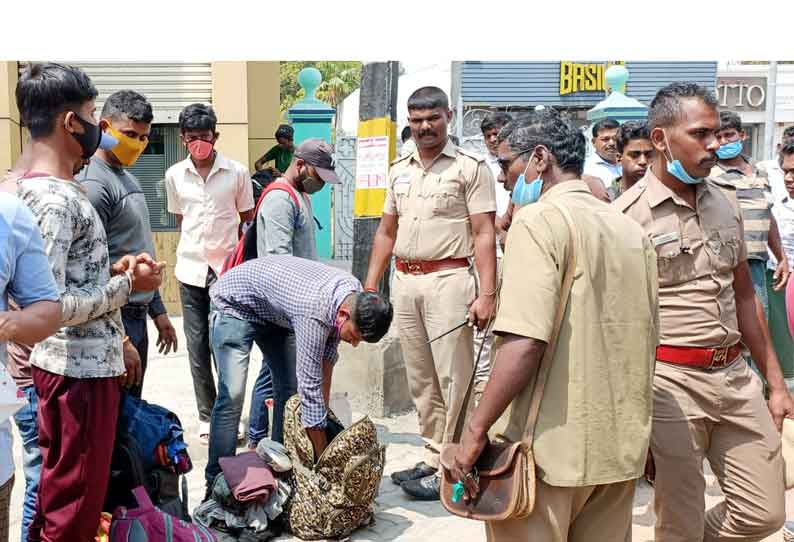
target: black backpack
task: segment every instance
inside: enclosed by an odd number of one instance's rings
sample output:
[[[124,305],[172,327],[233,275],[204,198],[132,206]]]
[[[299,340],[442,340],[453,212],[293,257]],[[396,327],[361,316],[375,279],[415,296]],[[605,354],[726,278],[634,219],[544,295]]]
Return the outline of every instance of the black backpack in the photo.
[[[121,505],[133,510],[138,504],[132,492],[136,487],[143,486],[154,505],[163,511],[182,520],[189,521],[187,483],[186,478],[177,474],[168,468],[152,467],[147,471],[143,463],[140,447],[134,437],[120,430],[116,437],[111,464],[111,472],[103,510],[111,512]]]
[[[258,202],[262,192],[269,184],[276,180],[276,179],[270,170],[262,170],[254,173],[251,177],[253,194],[253,198],[255,202]]]

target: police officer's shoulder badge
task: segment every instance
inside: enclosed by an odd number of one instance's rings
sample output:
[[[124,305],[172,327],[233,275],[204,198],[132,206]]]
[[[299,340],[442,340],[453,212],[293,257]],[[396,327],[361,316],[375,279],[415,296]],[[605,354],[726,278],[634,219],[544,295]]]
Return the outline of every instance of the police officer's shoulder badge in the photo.
[[[622,212],[624,212],[632,206],[637,201],[647,188],[647,181],[643,178],[621,194],[612,204],[618,208]]]
[[[705,182],[711,182],[717,186],[722,189],[726,189],[732,191],[736,191],[737,187],[734,183],[719,176],[709,176],[705,178]]]
[[[473,159],[478,162],[485,162],[485,157],[479,154],[469,150],[460,147],[456,147],[456,150],[461,154],[468,157]]]
[[[410,159],[412,155],[413,154],[406,154],[408,155],[398,157],[390,163],[390,166],[393,166],[399,163],[404,162]]]

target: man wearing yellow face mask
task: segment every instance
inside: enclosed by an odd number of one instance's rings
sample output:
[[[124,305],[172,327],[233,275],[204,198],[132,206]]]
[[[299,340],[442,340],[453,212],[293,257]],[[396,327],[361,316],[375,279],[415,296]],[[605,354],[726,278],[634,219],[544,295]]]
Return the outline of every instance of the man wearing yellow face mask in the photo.
[[[98,150],[77,177],[85,189],[89,199],[101,218],[106,232],[111,261],[116,261],[124,255],[146,253],[154,256],[154,247],[148,209],[144,193],[138,180],[125,168],[133,165],[147,146],[153,118],[152,107],[144,96],[131,90],[121,90],[110,95],[104,105],[101,115],[100,127],[119,142],[109,150]],[[121,309],[125,332],[129,338],[124,347],[133,346],[141,361],[141,371],[145,373],[148,356],[147,314],[153,319],[159,334],[157,343],[160,353],[168,353],[177,348],[177,335],[168,317],[158,291],[133,293],[130,297],[129,303]],[[140,398],[143,381],[143,373],[139,377],[140,385],[134,386],[129,392]]]

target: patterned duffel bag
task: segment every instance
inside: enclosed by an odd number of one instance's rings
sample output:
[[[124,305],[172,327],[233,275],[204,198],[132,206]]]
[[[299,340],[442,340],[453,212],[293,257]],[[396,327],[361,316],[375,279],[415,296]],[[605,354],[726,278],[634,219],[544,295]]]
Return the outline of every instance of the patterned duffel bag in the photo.
[[[294,395],[286,404],[284,418],[284,442],[293,464],[293,469],[289,481],[293,490],[284,512],[289,530],[301,539],[308,540],[346,537],[359,527],[369,524],[372,519],[374,500],[377,494],[385,463],[385,447],[379,444],[375,425],[367,416],[344,429],[334,437],[315,464],[312,444],[301,422],[299,395]],[[329,408],[328,419],[338,424],[338,420]]]

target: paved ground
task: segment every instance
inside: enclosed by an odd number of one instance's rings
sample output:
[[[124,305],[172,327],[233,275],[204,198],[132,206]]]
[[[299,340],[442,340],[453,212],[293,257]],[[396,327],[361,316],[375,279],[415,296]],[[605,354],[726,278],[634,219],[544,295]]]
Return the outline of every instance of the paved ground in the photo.
[[[454,538],[457,542],[484,541],[483,527],[479,523],[449,516],[438,503],[423,503],[410,500],[385,475],[377,502],[376,524],[354,534],[352,541],[375,541],[396,540],[414,542]],[[207,448],[199,443],[196,437],[198,421],[180,319],[173,319],[180,334],[180,351],[165,358],[155,353],[150,356],[150,363],[144,390],[144,399],[162,405],[177,413],[184,424],[191,456],[196,469],[188,475],[191,511],[204,495],[203,469],[207,458]],[[386,419],[374,418],[383,442],[388,444],[386,474],[412,465],[421,459],[422,441],[416,436],[417,426],[415,414],[409,413]],[[652,488],[641,482],[635,495],[633,538],[635,542],[653,542]],[[17,540],[20,517],[24,479],[22,469],[18,434],[15,438],[16,483],[12,497],[11,520],[11,540]],[[706,498],[708,507],[720,498],[720,491],[714,479],[710,476]],[[788,492],[787,501],[790,517],[794,517],[794,492]],[[257,351],[252,365],[257,371],[260,363]],[[765,540],[782,541],[782,535],[776,534]],[[253,379],[249,378],[248,387],[252,387]],[[286,536],[277,540],[294,540]],[[152,329],[151,338],[157,337]]]

